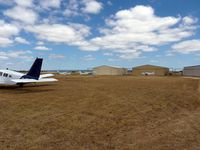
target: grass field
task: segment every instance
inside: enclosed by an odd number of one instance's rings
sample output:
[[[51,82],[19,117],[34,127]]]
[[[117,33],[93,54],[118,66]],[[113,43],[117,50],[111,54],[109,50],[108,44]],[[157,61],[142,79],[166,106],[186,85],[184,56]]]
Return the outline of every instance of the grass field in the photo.
[[[200,81],[178,77],[133,77],[129,76],[121,77],[104,77],[56,76],[60,80],[56,84],[29,86],[23,88],[13,87],[0,87],[0,149],[12,149],[21,150],[25,149],[38,150],[60,150],[64,149],[69,150],[185,150],[196,150],[200,148]]]

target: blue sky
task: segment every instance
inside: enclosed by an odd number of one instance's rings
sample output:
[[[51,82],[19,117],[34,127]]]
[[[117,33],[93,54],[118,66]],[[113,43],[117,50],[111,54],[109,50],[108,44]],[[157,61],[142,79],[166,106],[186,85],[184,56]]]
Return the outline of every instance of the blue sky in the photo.
[[[43,69],[86,69],[101,65],[105,65],[120,66],[130,68],[140,65],[149,64],[166,66],[170,68],[181,68],[185,66],[196,65],[200,65],[200,31],[199,27],[200,11],[199,7],[200,5],[200,0],[149,0],[98,0],[45,0],[41,1],[37,0],[0,0],[0,68],[21,69],[28,69],[36,57],[40,57],[44,58],[44,64]]]

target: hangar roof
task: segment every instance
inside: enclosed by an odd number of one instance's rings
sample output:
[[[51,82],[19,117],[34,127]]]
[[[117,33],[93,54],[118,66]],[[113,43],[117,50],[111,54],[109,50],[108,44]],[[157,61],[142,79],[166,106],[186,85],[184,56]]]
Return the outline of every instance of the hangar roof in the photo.
[[[183,68],[185,69],[200,69],[200,65],[195,65],[197,66],[189,66]]]
[[[153,65],[145,64],[147,65],[143,65],[135,67],[133,69],[146,68],[157,68],[164,69],[168,69],[170,68],[159,66]]]
[[[122,67],[118,67],[114,66],[116,67],[112,66],[103,65],[95,67],[92,69],[105,68],[111,68],[118,69],[122,69]]]

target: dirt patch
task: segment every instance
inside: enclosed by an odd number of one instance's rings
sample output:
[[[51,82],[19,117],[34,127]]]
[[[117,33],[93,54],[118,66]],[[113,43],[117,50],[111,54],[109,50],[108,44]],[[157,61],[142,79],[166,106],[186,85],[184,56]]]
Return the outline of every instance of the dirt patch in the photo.
[[[199,149],[200,145],[200,110],[199,87],[199,81],[195,80],[178,77],[134,77],[130,76],[118,77],[114,77],[58,76],[59,82],[55,84],[43,85],[31,85],[23,88],[9,87],[0,87],[0,149],[42,149],[77,149],[81,150],[90,149],[94,150],[115,149],[134,150],[132,149],[157,150],[181,150],[185,149],[190,150]]]

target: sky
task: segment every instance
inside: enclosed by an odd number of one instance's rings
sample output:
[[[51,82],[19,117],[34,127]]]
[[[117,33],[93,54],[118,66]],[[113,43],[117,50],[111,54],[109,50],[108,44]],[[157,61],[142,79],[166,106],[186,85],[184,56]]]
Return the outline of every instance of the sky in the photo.
[[[175,69],[179,69],[185,66],[200,65],[200,8],[200,0],[41,0],[0,0],[0,68],[3,69],[7,68],[17,70],[28,69],[36,57],[44,58],[43,69],[62,69],[66,70],[77,69],[89,69],[101,65],[109,65],[130,68],[141,65],[148,64],[163,66]]]

